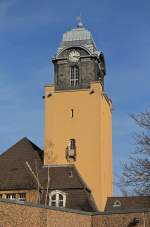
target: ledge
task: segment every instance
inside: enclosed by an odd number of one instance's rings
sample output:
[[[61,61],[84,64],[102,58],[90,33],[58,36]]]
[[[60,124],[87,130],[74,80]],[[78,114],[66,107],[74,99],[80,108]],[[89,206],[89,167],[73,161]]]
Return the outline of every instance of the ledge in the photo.
[[[14,200],[4,199],[0,199],[0,203],[4,203],[11,204],[21,205],[38,208],[42,208],[52,210],[65,212],[69,213],[73,213],[85,215],[89,216],[106,215],[120,214],[137,213],[141,213],[150,212],[150,208],[135,209],[119,210],[112,211],[96,212],[91,212],[83,211],[72,209],[64,208],[60,208],[47,206],[40,204],[34,204],[29,202],[25,202]]]

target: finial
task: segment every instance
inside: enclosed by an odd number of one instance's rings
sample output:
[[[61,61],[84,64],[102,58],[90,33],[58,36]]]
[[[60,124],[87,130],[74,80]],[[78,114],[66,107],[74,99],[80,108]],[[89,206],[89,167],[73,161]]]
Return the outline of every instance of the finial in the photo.
[[[76,21],[77,19],[78,24],[77,25],[78,28],[82,28],[83,26],[82,20],[81,16],[77,16]]]

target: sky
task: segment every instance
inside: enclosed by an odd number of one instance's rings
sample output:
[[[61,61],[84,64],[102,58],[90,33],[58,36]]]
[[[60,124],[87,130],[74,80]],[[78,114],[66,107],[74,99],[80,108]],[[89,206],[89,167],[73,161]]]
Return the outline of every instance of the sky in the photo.
[[[77,26],[76,17],[81,15],[84,26],[92,32],[98,50],[102,50],[105,56],[107,73],[105,80],[105,91],[112,100],[113,104],[113,164],[114,182],[118,181],[116,176],[120,175],[122,167],[122,162],[128,161],[128,157],[135,148],[134,139],[134,134],[138,129],[128,114],[142,112],[150,106],[150,41],[150,0],[95,0],[91,1],[83,0],[78,0],[74,1],[70,0],[59,1],[43,0],[0,0],[0,142],[0,153],[3,152],[23,137],[27,137],[43,149],[44,129],[44,107],[42,97],[44,93],[44,85],[48,83],[53,83],[53,67],[51,60],[60,44],[63,33]],[[119,190],[114,186],[114,195],[119,195]]]

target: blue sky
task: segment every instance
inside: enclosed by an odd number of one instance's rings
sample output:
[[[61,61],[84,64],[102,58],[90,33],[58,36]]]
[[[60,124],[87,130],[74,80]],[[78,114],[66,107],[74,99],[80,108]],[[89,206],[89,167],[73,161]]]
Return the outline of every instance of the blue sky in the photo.
[[[60,43],[62,35],[65,31],[69,30],[76,26],[76,17],[81,13],[84,25],[91,31],[95,40],[98,49],[103,51],[106,59],[107,75],[105,81],[105,89],[107,93],[111,98],[113,102],[113,155],[114,175],[119,174],[121,170],[121,161],[127,160],[130,153],[134,148],[134,143],[133,138],[136,127],[128,115],[131,113],[136,113],[143,111],[149,107],[150,67],[150,0],[131,0],[96,0],[90,1],[80,0],[72,1],[66,0],[62,1],[40,0],[0,0],[0,142],[0,152],[2,152],[21,138],[25,136],[41,147],[43,147],[43,102],[42,98],[44,84],[53,82],[53,67],[50,61]],[[116,189],[114,193],[119,193]]]

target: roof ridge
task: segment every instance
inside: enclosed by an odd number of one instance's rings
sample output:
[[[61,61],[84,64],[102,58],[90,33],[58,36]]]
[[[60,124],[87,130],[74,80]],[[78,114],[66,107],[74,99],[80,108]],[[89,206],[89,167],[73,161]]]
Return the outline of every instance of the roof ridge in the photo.
[[[115,198],[133,198],[146,197],[150,197],[150,195],[138,195],[140,196],[136,195],[138,196],[117,196],[107,197],[112,199]]]
[[[14,144],[7,149],[3,152],[0,154],[0,156],[2,156],[8,153],[9,152],[13,149],[20,144],[24,142],[25,143],[29,146],[31,146],[29,147],[33,149],[31,150],[36,150],[40,153],[41,153],[44,151],[39,147],[26,137],[24,137],[19,140]]]

